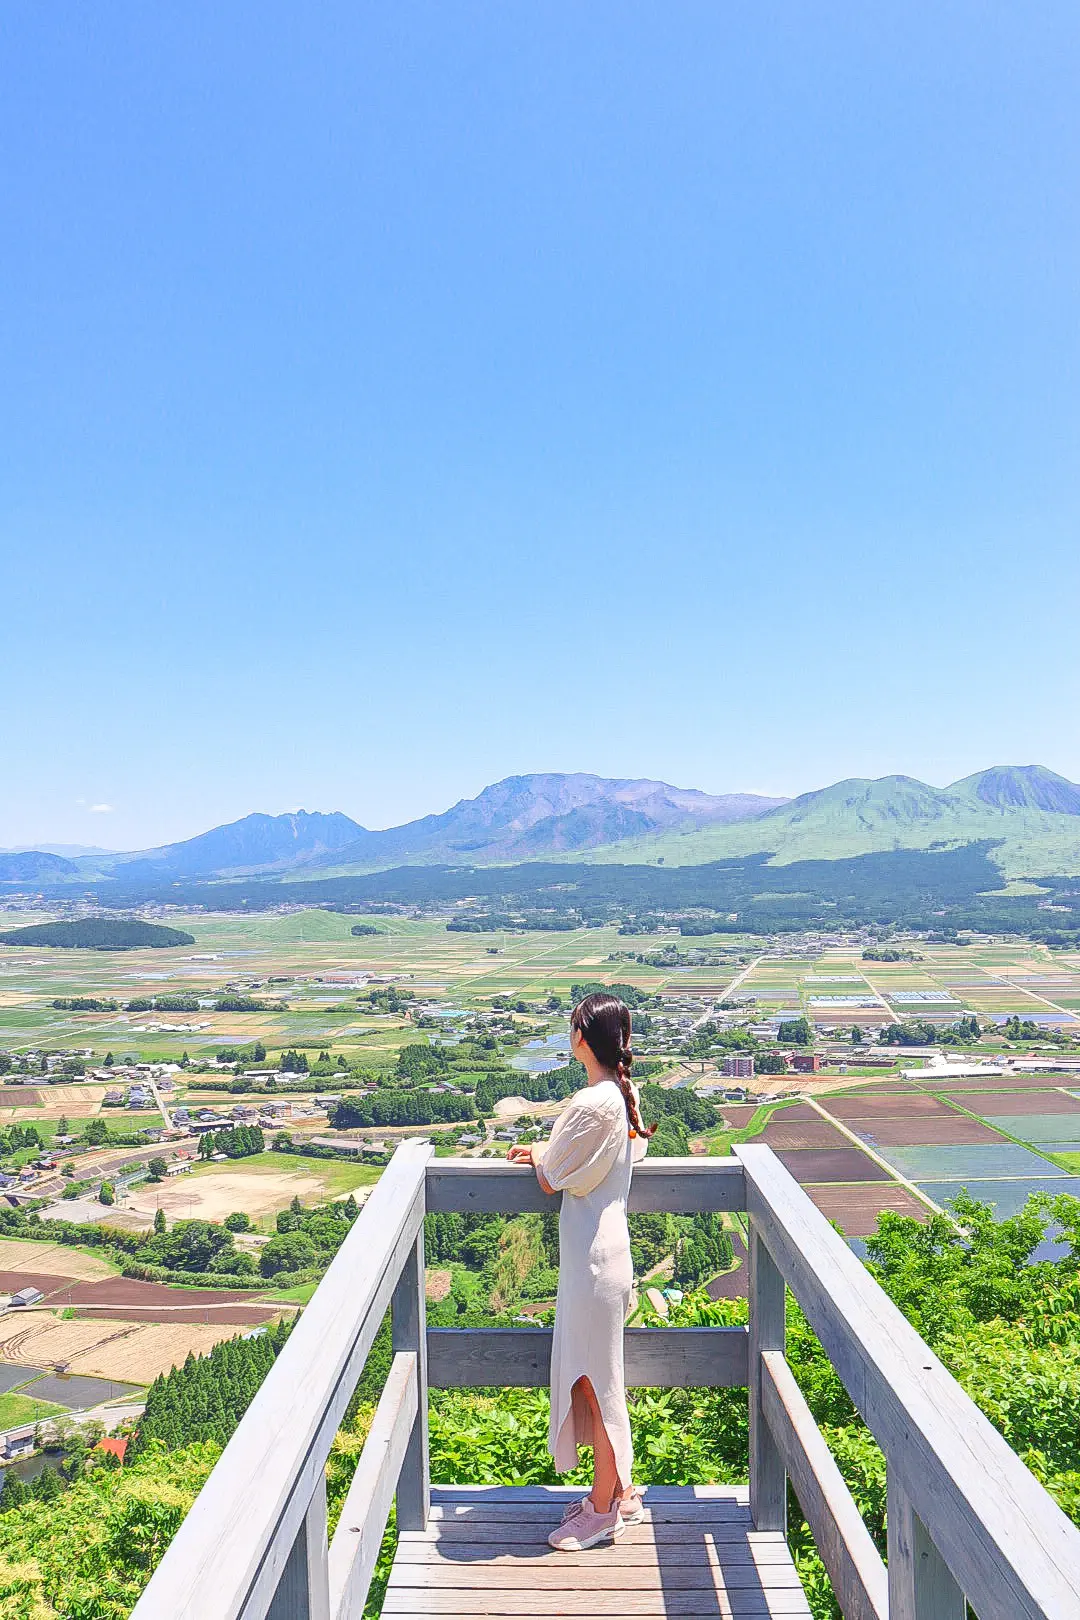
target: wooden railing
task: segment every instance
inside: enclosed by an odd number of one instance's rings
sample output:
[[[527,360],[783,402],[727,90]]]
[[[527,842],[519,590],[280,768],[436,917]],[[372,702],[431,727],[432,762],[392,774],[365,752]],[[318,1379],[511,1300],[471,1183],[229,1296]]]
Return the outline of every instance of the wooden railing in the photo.
[[[750,1226],[749,1328],[627,1329],[626,1370],[629,1385],[749,1387],[751,1511],[758,1529],[784,1529],[789,1477],[848,1620],[965,1620],[964,1595],[982,1620],[1076,1620],[1080,1615],[1080,1535],[867,1273],[769,1149],[746,1146],[732,1159],[645,1160],[633,1173],[632,1211],[746,1210]],[[399,1147],[135,1609],[135,1620],[359,1620],[393,1498],[400,1529],[422,1529],[428,1517],[427,1388],[542,1385],[548,1382],[550,1330],[426,1330],[424,1303],[423,1217],[435,1211],[522,1212],[555,1208],[528,1169],[488,1162],[435,1160],[427,1143]],[[889,1567],[885,1568],[785,1360],[785,1285],[792,1290],[887,1459]],[[387,1308],[392,1315],[393,1363],[332,1541],[327,1539],[325,1468],[331,1446]]]

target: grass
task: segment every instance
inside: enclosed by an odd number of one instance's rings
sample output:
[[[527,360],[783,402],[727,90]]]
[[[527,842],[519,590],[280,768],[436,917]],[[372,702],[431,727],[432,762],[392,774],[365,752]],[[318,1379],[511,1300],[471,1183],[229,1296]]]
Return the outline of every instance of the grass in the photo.
[[[65,1413],[67,1409],[53,1403],[39,1400],[16,1393],[0,1394],[0,1431],[35,1422]]]
[[[776,1105],[765,1105],[758,1108],[748,1125],[740,1129],[733,1130],[723,1126],[719,1126],[694,1139],[706,1142],[708,1156],[726,1157],[730,1155],[732,1144],[748,1142],[761,1133],[775,1109]]]
[[[1049,1153],[1044,1147],[1041,1152],[1054,1163],[1073,1174],[1080,1174],[1080,1153],[1073,1152],[1057,1153]]]
[[[293,1303],[305,1305],[309,1302],[318,1286],[318,1282],[309,1282],[295,1285],[287,1289],[260,1294],[260,1303],[263,1299],[268,1303]]]

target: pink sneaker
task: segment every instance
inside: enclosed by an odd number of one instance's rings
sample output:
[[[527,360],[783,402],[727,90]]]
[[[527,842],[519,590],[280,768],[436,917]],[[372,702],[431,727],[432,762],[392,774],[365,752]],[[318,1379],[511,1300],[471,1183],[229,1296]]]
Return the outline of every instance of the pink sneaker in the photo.
[[[622,1525],[626,1527],[638,1524],[644,1520],[645,1512],[642,1494],[640,1488],[631,1486],[629,1495],[621,1499],[618,1505]]]
[[[570,1552],[583,1551],[601,1542],[614,1538],[622,1532],[623,1526],[618,1504],[614,1504],[610,1510],[604,1513],[597,1512],[589,1495],[570,1504],[559,1527],[551,1532],[548,1538],[549,1545],[556,1550]]]

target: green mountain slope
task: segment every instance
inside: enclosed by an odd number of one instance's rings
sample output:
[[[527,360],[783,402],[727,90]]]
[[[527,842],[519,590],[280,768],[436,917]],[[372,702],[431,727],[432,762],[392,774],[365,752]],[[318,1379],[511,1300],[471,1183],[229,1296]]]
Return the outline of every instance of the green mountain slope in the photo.
[[[849,780],[800,797],[751,821],[639,838],[597,849],[582,858],[603,862],[656,861],[685,866],[772,850],[777,865],[804,860],[830,860],[894,849],[945,848],[984,839],[1002,840],[993,857],[1007,878],[1080,873],[1080,788],[1038,767],[998,767],[941,790],[903,776]],[[1077,810],[1038,808],[1039,803],[1071,803],[1070,788],[1076,796]]]

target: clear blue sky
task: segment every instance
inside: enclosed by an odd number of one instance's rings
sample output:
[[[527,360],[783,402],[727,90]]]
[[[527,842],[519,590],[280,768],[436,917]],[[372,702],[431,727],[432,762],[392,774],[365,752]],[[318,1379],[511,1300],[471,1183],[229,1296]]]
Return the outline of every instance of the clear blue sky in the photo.
[[[990,763],[1037,761],[1079,777],[1080,14],[1073,0],[1007,6],[986,0],[493,3],[79,3],[7,7],[0,63],[0,505],[3,732],[0,844],[65,840],[131,848],[190,834],[253,809],[341,808],[373,827],[441,808],[507,773],[580,768],[721,790],[800,791],[848,775],[901,771],[942,783]]]

